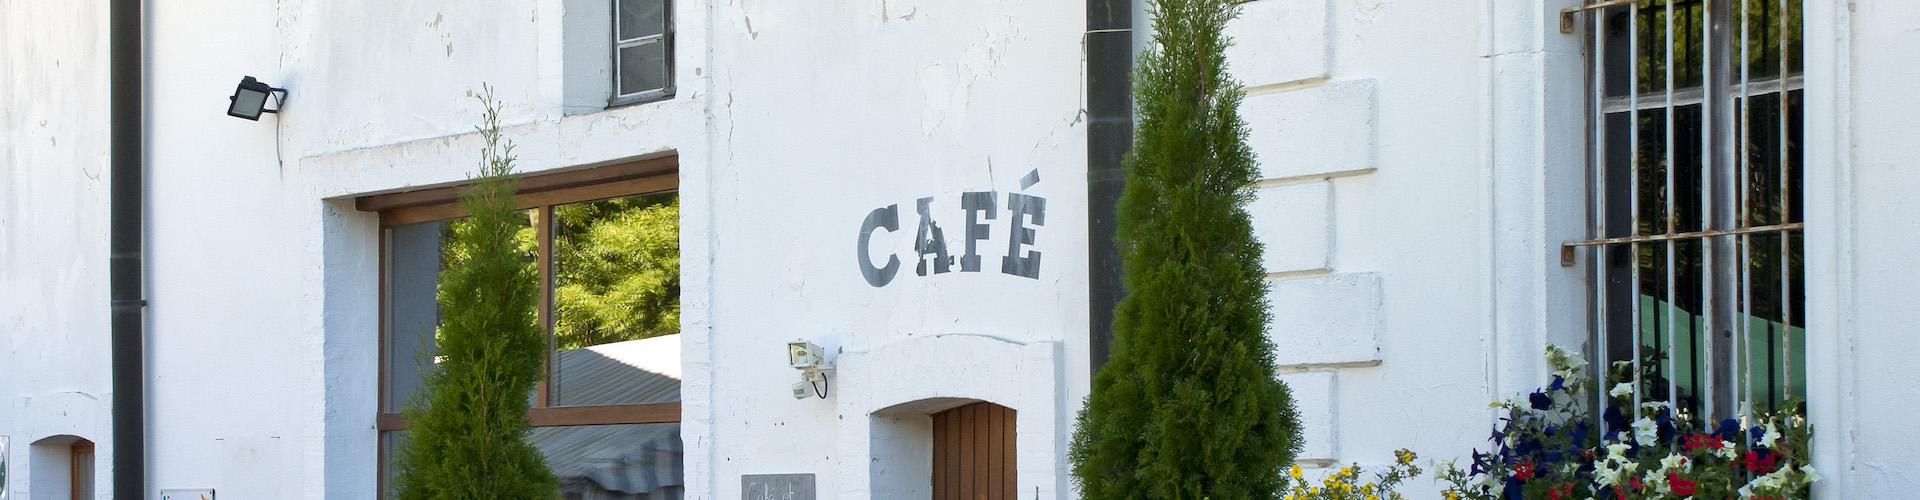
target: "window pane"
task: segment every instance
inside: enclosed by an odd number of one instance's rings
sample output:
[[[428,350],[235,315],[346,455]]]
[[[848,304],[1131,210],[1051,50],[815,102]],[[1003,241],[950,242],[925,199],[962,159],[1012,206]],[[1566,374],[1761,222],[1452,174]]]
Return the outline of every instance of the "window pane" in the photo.
[[[461,250],[454,245],[454,237],[464,220],[447,220],[400,225],[388,229],[386,260],[386,315],[383,327],[386,346],[383,362],[387,377],[386,397],[382,404],[382,412],[401,412],[409,396],[421,389],[424,364],[435,362],[440,311],[437,299],[439,275],[449,263],[462,258]],[[531,221],[536,212],[525,210],[526,218],[516,230],[515,243],[523,254],[526,265],[532,268],[536,241]]]
[[[392,227],[388,231],[386,309],[385,340],[387,344],[385,365],[388,385],[382,411],[397,412],[402,409],[406,397],[416,391],[422,384],[421,360],[433,359],[434,351],[432,333],[439,322],[439,313],[436,299],[437,277],[442,265],[442,251],[448,234],[446,221],[431,221]]]
[[[647,36],[663,34],[665,26],[665,0],[616,0],[619,12],[618,17],[619,29],[618,36],[619,40],[630,40]]]
[[[618,49],[619,93],[623,96],[643,92],[664,89],[668,84],[668,64],[665,41],[656,40],[636,46]]]
[[[560,406],[657,403],[679,401],[680,360],[679,337],[679,215],[677,194],[664,193],[558,206],[554,207],[554,358],[551,388],[553,404]]]
[[[674,500],[684,498],[683,446],[679,423],[656,424],[547,427],[534,428],[529,439],[545,454],[548,465],[560,481],[562,499]]]

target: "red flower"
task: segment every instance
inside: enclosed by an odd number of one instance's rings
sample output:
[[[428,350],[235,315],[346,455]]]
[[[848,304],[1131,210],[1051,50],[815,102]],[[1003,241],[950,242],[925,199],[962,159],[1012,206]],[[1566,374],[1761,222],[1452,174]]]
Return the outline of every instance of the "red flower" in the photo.
[[[1704,434],[1693,434],[1686,436],[1683,447],[1687,450],[1695,450],[1701,448],[1705,448],[1718,449],[1722,448],[1722,441],[1715,436]]]
[[[1561,491],[1558,487],[1550,488],[1547,495],[1549,499],[1557,500],[1563,497]]]
[[[1629,486],[1633,489],[1640,489],[1644,488],[1644,484],[1640,480],[1639,476],[1635,475],[1635,476],[1630,477]]]
[[[1772,472],[1777,466],[1777,456],[1773,453],[1764,453],[1754,450],[1749,450],[1746,455],[1746,468],[1750,471],[1759,474],[1766,474]]]
[[[1516,465],[1515,465],[1513,469],[1515,477],[1523,481],[1531,478],[1534,472],[1534,465],[1530,462],[1522,462]]]
[[[1669,484],[1673,493],[1683,496],[1693,495],[1698,484],[1697,482],[1684,479],[1677,472],[1669,471]]]

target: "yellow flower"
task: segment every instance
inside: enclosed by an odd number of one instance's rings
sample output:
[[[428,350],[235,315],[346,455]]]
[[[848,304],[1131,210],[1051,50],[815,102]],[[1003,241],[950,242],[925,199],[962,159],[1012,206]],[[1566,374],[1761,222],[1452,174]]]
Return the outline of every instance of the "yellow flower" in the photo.
[[[1302,479],[1303,475],[1301,470],[1298,465],[1293,465],[1289,473],[1294,479],[1298,480]]]

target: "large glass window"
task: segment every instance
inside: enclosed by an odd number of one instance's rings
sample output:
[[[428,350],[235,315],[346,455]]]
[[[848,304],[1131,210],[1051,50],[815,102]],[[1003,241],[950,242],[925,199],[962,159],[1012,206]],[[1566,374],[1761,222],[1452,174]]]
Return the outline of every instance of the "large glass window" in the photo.
[[[530,397],[532,439],[562,483],[562,498],[652,500],[684,497],[680,427],[679,206],[672,157],[548,176],[522,178],[518,184],[527,221],[519,236],[528,266],[536,267],[542,297],[534,313],[549,335],[547,378]],[[383,481],[391,475],[385,468],[397,445],[406,439],[406,424],[400,413],[408,398],[420,390],[423,365],[435,363],[438,275],[455,256],[449,255],[452,231],[465,215],[455,199],[456,187],[440,193],[418,192],[362,198],[360,208],[381,210],[383,228],[381,438]]]
[[[1802,197],[1802,29],[1800,0],[1642,0],[1630,2],[1591,2],[1589,32],[1591,109],[1591,240],[1570,244],[1593,249],[1594,343],[1601,366],[1629,362],[1640,381],[1636,401],[1664,402],[1679,414],[1719,419],[1772,410],[1806,394],[1805,315]]]

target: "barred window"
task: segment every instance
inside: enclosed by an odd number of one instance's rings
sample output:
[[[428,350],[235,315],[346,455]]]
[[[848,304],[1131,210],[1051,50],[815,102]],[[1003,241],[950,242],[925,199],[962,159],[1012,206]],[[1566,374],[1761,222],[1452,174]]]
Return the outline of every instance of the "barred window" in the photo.
[[[1806,394],[1802,191],[1803,58],[1801,0],[1590,0],[1579,23],[1586,26],[1590,100],[1589,173],[1590,239],[1568,245],[1592,249],[1592,345],[1597,367],[1629,362],[1640,379],[1636,400],[1666,402],[1680,415],[1719,420],[1774,409]]]

